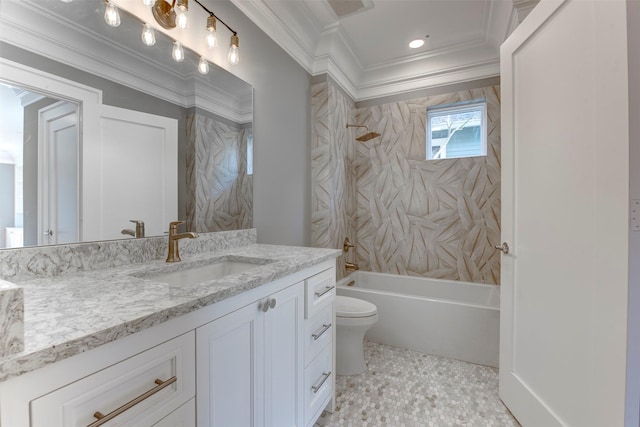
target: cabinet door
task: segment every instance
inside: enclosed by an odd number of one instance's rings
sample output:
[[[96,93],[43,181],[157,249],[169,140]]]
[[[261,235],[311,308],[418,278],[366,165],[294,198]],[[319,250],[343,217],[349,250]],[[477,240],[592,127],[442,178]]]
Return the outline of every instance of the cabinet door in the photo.
[[[264,315],[256,302],[201,327],[196,330],[197,362],[197,426],[204,427],[262,426],[264,422],[262,417],[263,411],[263,348],[264,344],[263,325]]]
[[[265,426],[281,427],[302,426],[303,422],[303,395],[302,391],[303,383],[302,373],[304,360],[303,355],[304,343],[302,338],[304,315],[304,287],[302,282],[272,295],[268,299],[270,305],[276,304],[264,314],[265,376]]]

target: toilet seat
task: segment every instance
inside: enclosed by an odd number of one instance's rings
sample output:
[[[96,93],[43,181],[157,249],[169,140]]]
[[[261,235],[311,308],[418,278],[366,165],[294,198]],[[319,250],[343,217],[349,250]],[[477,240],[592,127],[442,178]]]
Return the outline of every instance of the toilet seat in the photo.
[[[377,315],[377,307],[373,304],[367,301],[345,296],[336,296],[336,317],[351,318],[358,318],[369,317]]]

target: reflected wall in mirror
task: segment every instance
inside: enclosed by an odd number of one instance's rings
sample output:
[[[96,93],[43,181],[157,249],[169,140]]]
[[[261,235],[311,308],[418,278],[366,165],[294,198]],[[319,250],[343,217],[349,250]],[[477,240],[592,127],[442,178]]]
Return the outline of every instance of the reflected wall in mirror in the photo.
[[[123,12],[121,26],[115,29],[104,23],[104,1],[96,0],[67,3],[60,1],[30,0],[3,0],[0,10],[0,81],[4,81],[3,92],[21,90],[67,101],[75,101],[68,93],[55,95],[47,83],[20,85],[6,76],[7,64],[11,63],[97,91],[101,108],[90,107],[91,102],[78,101],[80,121],[78,148],[77,217],[73,219],[73,202],[66,202],[67,213],[60,213],[60,219],[77,224],[77,237],[58,241],[44,235],[51,229],[32,218],[44,215],[32,209],[39,193],[30,181],[35,174],[26,161],[21,172],[15,147],[7,151],[4,130],[0,148],[0,186],[3,200],[0,205],[0,247],[18,246],[21,227],[25,246],[73,241],[87,241],[135,237],[121,234],[124,229],[136,230],[131,220],[145,220],[146,236],[164,234],[169,220],[186,219],[188,229],[201,232],[226,230],[252,227],[252,119],[253,91],[250,85],[211,63],[208,75],[197,73],[198,56],[187,50],[185,60],[179,64],[171,59],[172,40],[157,31],[155,47],[146,47],[140,40],[141,22]],[[137,114],[146,119],[175,121],[178,148],[173,167],[165,164],[170,156],[170,144],[153,154],[149,144],[164,138],[171,129],[153,134],[154,125],[141,127]],[[173,200],[162,200],[163,195],[150,184],[141,184],[149,175],[163,181],[164,187],[174,187]],[[152,218],[150,213],[137,214],[136,204],[162,214]],[[95,166],[85,164],[87,154],[101,159]],[[98,189],[107,181],[113,188],[106,194]],[[115,127],[116,122],[125,134],[108,135]],[[94,148],[104,154],[108,149],[110,159],[93,153]],[[23,149],[28,149],[25,138],[18,136]],[[132,191],[132,183],[142,185],[143,190]],[[13,197],[5,195],[5,188],[13,189]],[[22,197],[17,190],[22,185],[25,191]],[[5,198],[14,202],[11,207],[4,203]],[[65,178],[69,180],[73,173],[69,172]],[[90,115],[97,117],[91,124]]]

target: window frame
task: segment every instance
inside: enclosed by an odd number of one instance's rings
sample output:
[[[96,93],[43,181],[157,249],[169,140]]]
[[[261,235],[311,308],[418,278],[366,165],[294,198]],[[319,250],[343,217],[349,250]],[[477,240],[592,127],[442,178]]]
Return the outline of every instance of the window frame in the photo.
[[[462,159],[463,158],[481,157],[487,155],[487,141],[488,137],[487,120],[487,100],[483,98],[451,104],[432,106],[427,107],[426,112],[426,160]],[[440,116],[447,115],[454,113],[461,113],[474,111],[481,110],[481,121],[480,125],[481,141],[480,154],[471,156],[451,157],[446,157],[446,150],[443,157],[439,158],[433,158],[431,119],[434,115]]]

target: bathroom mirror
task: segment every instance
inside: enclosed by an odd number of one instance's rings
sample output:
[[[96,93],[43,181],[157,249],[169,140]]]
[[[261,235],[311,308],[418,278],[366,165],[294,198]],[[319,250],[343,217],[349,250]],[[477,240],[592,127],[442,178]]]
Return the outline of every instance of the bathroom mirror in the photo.
[[[121,11],[121,25],[116,28],[109,27],[103,18],[105,5],[103,0],[64,1],[58,0],[3,0],[0,6],[0,59],[20,64],[101,91],[103,104],[132,113],[176,120],[178,136],[177,171],[177,214],[169,214],[169,218],[186,220],[188,229],[201,232],[226,230],[252,227],[252,121],[253,89],[248,83],[210,62],[208,75],[200,74],[197,69],[199,56],[185,48],[185,59],[178,63],[171,56],[173,40],[156,30],[156,44],[148,48],[141,41],[142,22]],[[0,248],[49,244],[41,235],[49,230],[36,227],[34,218],[41,215],[40,208],[30,218],[23,206],[36,206],[33,183],[21,184],[38,173],[30,170],[34,163],[19,163],[24,154],[7,149],[7,139],[3,135],[0,144],[0,186],[3,197],[13,201],[12,212],[0,212]],[[48,85],[41,88],[10,84],[2,87],[4,95],[20,94],[19,103],[44,108],[57,102]],[[79,233],[56,243],[135,237],[120,233],[124,229],[135,230],[135,224],[127,222],[130,218],[123,216],[107,237],[96,237],[94,232]],[[77,209],[65,202],[67,208],[59,219],[69,222],[92,223],[90,209]],[[120,203],[111,203],[102,216],[114,216]],[[134,153],[124,142],[118,155],[126,158]],[[167,230],[147,227],[146,236],[158,235]],[[143,192],[136,196],[142,204],[151,205],[150,201]],[[140,176],[126,168],[121,173],[130,173],[130,182]],[[80,104],[78,126],[84,126]],[[156,162],[141,158],[150,168]],[[0,62],[0,83],[5,68]],[[68,94],[59,94],[62,101],[68,101]],[[77,188],[90,185],[79,180]],[[14,126],[13,132],[20,132],[20,126]],[[22,141],[27,133],[24,123]],[[5,211],[9,203],[0,203]],[[153,206],[159,212],[165,206]],[[8,104],[2,103],[4,115]]]

